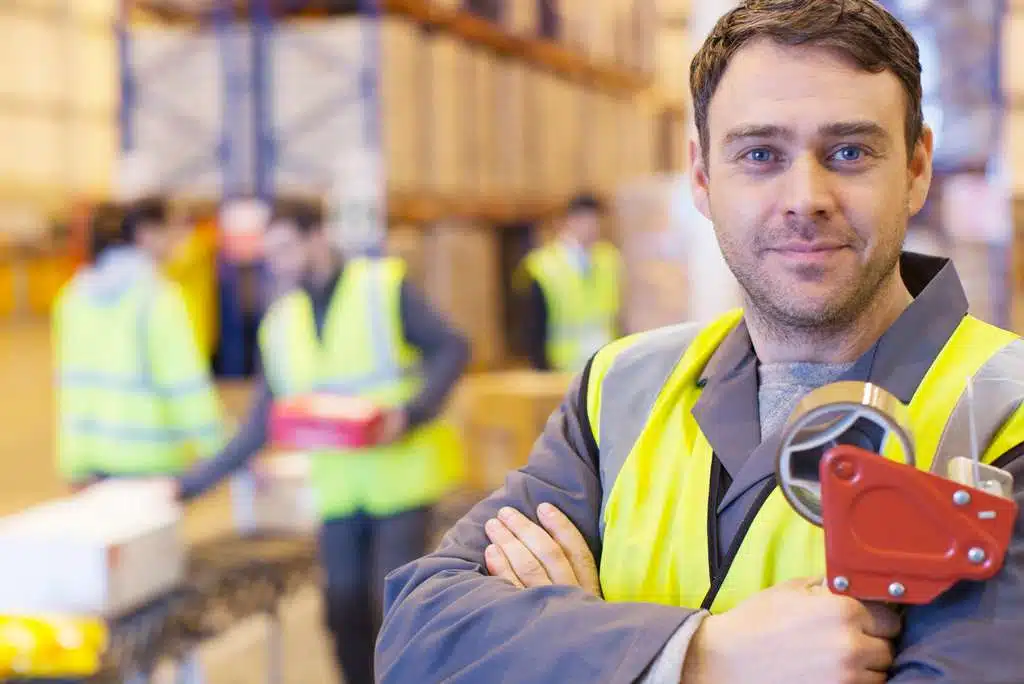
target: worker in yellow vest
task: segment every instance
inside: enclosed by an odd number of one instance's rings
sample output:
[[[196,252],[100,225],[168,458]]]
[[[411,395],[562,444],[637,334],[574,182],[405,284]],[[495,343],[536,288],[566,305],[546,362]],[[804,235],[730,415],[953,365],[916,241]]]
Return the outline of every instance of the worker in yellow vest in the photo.
[[[553,240],[529,253],[518,270],[517,287],[526,294],[527,304],[526,325],[528,354],[533,367],[538,370],[553,370],[561,372],[578,372],[593,353],[618,336],[621,287],[621,265],[618,249],[600,237],[601,203],[590,194],[580,194],[571,201]]]
[[[404,263],[393,258],[343,260],[331,245],[318,203],[290,202],[279,205],[264,238],[276,292],[261,322],[258,335],[262,373],[247,423],[221,454],[180,479],[180,495],[184,500],[197,496],[245,464],[267,443],[267,424],[273,401],[316,392],[368,398],[387,411],[382,444],[352,451],[325,450],[311,454],[311,482],[322,523],[319,541],[325,576],[326,622],[333,637],[338,664],[348,684],[373,683],[373,648],[379,624],[384,576],[427,552],[430,508],[461,480],[463,464],[455,433],[438,416],[469,359],[469,343],[431,308],[406,277]]]
[[[144,199],[124,208],[110,204],[98,208],[92,223],[91,237],[93,261],[62,288],[55,303],[52,335],[56,375],[57,446],[59,471],[76,488],[107,476],[169,476],[185,471],[195,459],[212,455],[221,445],[223,430],[221,408],[206,359],[197,349],[190,321],[179,288],[160,274],[160,264],[171,248],[164,205],[157,199]]]
[[[902,250],[908,222],[924,205],[931,181],[933,134],[923,122],[919,49],[906,29],[874,0],[745,0],[721,19],[694,58],[690,77],[698,138],[690,145],[695,203],[713,222],[723,255],[744,291],[744,308],[708,321],[685,323],[613,341],[592,357],[534,447],[529,463],[451,529],[439,549],[389,577],[387,615],[378,644],[379,681],[729,683],[851,682],[896,684],[1021,681],[1024,663],[1024,515],[1019,519],[1001,571],[988,582],[960,582],[932,602],[896,612],[884,605],[867,605],[824,588],[824,533],[791,509],[775,484],[775,457],[787,419],[806,394],[841,379],[874,383],[909,405],[909,427],[920,469],[970,454],[965,406],[977,408],[980,459],[1014,475],[1014,500],[1024,507],[1024,339],[970,316],[964,290],[952,262]]]

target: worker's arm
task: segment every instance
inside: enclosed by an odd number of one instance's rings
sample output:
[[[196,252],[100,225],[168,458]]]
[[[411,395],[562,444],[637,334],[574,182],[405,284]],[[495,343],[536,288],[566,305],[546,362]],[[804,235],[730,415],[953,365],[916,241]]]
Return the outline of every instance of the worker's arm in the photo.
[[[470,354],[469,342],[443,318],[408,281],[403,281],[400,293],[401,317],[406,340],[421,352],[423,359],[424,384],[420,392],[405,407],[408,427],[413,428],[434,419],[442,409],[446,400],[467,366]]]
[[[889,682],[895,684],[915,684],[927,682],[986,684],[1016,683],[1024,680],[1024,581],[1024,445],[1020,445],[996,462],[1014,476],[1015,488],[1014,497],[1020,509],[1014,535],[1002,569],[996,577],[986,582],[961,582],[929,605],[909,607],[905,614],[903,634],[897,646],[897,655]]]
[[[531,279],[525,294],[526,302],[525,342],[527,354],[532,368],[539,371],[547,371],[551,369],[547,354],[547,335],[548,315],[547,306],[543,290],[536,280]]]
[[[193,326],[179,287],[174,284],[157,291],[149,311],[148,347],[150,351],[152,380],[166,402],[168,426],[202,458],[209,458],[222,446],[225,432],[221,403],[212,379],[209,364],[198,348]]]
[[[262,373],[254,386],[255,399],[252,404],[245,424],[220,453],[212,458],[194,465],[192,469],[179,477],[179,497],[186,500],[199,496],[214,487],[224,479],[245,466],[265,446],[267,439],[267,425],[274,397]]]
[[[441,681],[534,681],[632,683],[642,677],[669,639],[694,611],[652,604],[604,602],[578,587],[554,586],[520,589],[485,572],[484,550],[489,543],[483,527],[504,505],[519,510],[536,522],[536,506],[547,501],[563,512],[580,531],[598,562],[600,557],[599,514],[601,490],[596,453],[585,417],[585,400],[577,380],[533,448],[528,465],[509,474],[504,487],[477,505],[448,532],[438,550],[389,574],[384,597],[386,614],[377,646],[377,671],[380,682]]]

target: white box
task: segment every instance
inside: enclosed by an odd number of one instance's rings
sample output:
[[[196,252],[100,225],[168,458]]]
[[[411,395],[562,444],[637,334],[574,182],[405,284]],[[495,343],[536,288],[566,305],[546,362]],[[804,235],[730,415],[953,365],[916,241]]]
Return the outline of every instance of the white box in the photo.
[[[312,534],[320,524],[310,480],[310,465],[308,455],[296,453],[287,453],[267,458],[258,465],[258,474],[246,470],[231,480],[231,496],[235,527],[242,533],[265,532]]]
[[[161,481],[117,480],[99,484],[77,495],[38,505],[0,520],[0,609],[0,613],[66,613],[111,617],[128,612],[169,591],[183,582],[186,564],[181,523],[181,510],[169,495],[169,488]]]

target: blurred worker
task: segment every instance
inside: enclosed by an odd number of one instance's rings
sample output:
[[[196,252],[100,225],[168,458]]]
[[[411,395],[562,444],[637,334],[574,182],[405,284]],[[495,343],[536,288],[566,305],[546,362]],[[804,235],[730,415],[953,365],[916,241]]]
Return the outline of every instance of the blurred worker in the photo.
[[[601,203],[591,195],[581,194],[571,201],[553,240],[531,252],[523,262],[520,274],[527,281],[518,283],[527,295],[527,344],[530,361],[535,369],[578,373],[593,353],[618,336],[618,318],[620,306],[620,258],[616,248],[600,237]]]
[[[839,380],[871,382],[909,405],[909,425],[920,469],[964,454],[968,378],[1001,380],[973,384],[981,459],[1014,475],[1016,502],[1024,505],[1024,340],[969,315],[965,293],[951,261],[901,251],[909,217],[921,210],[931,182],[933,134],[923,123],[920,52],[909,32],[874,0],[745,0],[721,19],[692,62],[691,85],[698,135],[690,145],[692,187],[697,205],[713,222],[725,258],[744,290],[745,307],[706,323],[680,324],[618,340],[594,355],[537,443],[529,463],[451,529],[439,550],[390,575],[377,659],[379,681],[730,683],[850,682],[899,684],[1021,681],[1024,661],[1024,514],[999,573],[988,582],[960,582],[931,603],[895,611],[831,592],[821,584],[826,569],[823,532],[796,513],[776,488],[775,459],[786,419],[806,393]]]
[[[99,206],[92,221],[91,244],[93,262],[78,273],[58,294],[53,315],[53,340],[57,378],[58,462],[60,471],[75,488],[107,476],[165,476],[184,472],[194,459],[211,455],[220,447],[223,434],[221,409],[206,361],[197,349],[192,328],[179,288],[160,274],[160,265],[171,249],[164,206],[160,200],[145,198],[124,209],[114,205]]]
[[[468,342],[433,311],[406,279],[404,262],[394,259],[341,259],[328,240],[319,205],[293,202],[278,208],[266,233],[266,255],[278,291],[261,324],[259,334],[262,375],[247,423],[221,454],[180,479],[181,497],[191,499],[246,463],[266,444],[268,420],[273,400],[320,391],[369,398],[387,409],[382,444],[349,454],[331,450],[312,454],[312,485],[323,522],[318,543],[326,578],[326,618],[340,668],[349,684],[373,683],[373,649],[379,623],[383,580],[387,573],[427,551],[430,509],[461,476],[451,433],[436,418],[469,359]]]

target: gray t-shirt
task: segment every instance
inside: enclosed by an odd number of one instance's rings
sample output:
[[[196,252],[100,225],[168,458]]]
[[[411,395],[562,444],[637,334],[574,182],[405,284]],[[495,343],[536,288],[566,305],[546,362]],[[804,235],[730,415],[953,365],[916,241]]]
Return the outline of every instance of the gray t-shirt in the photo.
[[[763,364],[759,365],[759,384],[758,397],[761,434],[763,439],[782,427],[801,398],[815,389],[836,381],[854,365],[853,363],[836,364],[800,363]]]

